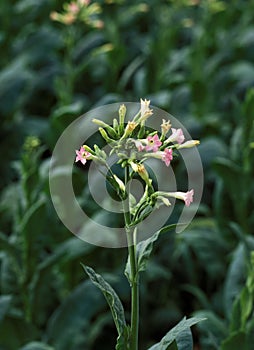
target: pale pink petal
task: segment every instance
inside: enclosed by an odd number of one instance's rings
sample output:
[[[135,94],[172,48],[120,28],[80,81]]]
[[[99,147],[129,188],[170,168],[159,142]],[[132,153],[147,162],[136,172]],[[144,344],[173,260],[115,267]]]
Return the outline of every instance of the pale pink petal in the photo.
[[[75,162],[81,161],[82,164],[85,164],[87,162],[87,158],[91,156],[91,154],[84,149],[82,145],[79,150],[74,151],[76,152],[76,157]]]
[[[185,193],[184,202],[185,200],[185,205],[188,206],[193,202],[194,189],[193,191],[193,189]]]
[[[146,147],[145,146],[146,151],[150,151],[152,150],[153,152],[157,152],[159,148],[162,144],[162,143],[159,139],[158,135],[157,134],[153,136],[148,136],[147,139],[147,143],[148,143]]]
[[[162,158],[163,161],[165,162],[166,166],[169,166],[171,161],[173,158],[172,149],[168,149],[166,148],[163,153]]]

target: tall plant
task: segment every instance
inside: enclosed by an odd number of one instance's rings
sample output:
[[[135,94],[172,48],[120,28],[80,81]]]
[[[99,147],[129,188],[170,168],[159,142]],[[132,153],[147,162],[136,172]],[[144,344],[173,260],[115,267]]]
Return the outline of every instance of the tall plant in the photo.
[[[126,110],[125,104],[119,107],[119,119],[113,119],[112,126],[99,119],[92,119],[99,127],[99,132],[110,148],[110,155],[115,154],[118,160],[116,164],[124,170],[124,174],[122,178],[114,172],[108,161],[108,156],[104,150],[96,145],[92,148],[86,145],[81,146],[76,152],[76,162],[81,162],[84,166],[89,159],[105,168],[104,176],[115,192],[122,203],[122,208],[124,219],[124,225],[128,248],[128,258],[125,270],[125,274],[129,282],[131,291],[131,316],[130,325],[126,323],[123,305],[116,293],[106,281],[90,267],[83,265],[85,271],[91,280],[103,293],[110,307],[118,334],[116,350],[125,349],[138,350],[139,318],[139,277],[141,272],[145,270],[155,242],[161,234],[172,229],[177,225],[168,225],[159,230],[146,240],[139,241],[140,228],[139,224],[151,214],[153,210],[163,205],[170,206],[170,198],[182,199],[187,207],[192,203],[194,194],[193,188],[186,192],[175,192],[157,191],[145,163],[147,159],[154,158],[164,162],[167,168],[171,163],[178,149],[195,147],[200,142],[196,140],[186,141],[182,129],[171,128],[170,121],[163,120],[161,126],[161,132],[152,130],[146,127],[145,122],[153,113],[149,106],[151,101],[141,100],[140,111],[127,123],[125,122]],[[166,335],[159,343],[152,346],[149,350],[160,350],[192,348],[192,338],[189,330],[191,326],[202,320],[201,318],[184,319],[171,330]],[[132,192],[132,179],[137,176],[144,185],[143,195],[138,200]]]

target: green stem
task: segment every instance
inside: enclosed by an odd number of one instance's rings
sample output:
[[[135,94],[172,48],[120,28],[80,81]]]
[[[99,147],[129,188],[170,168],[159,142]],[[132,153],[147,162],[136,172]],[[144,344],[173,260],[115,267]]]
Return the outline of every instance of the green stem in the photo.
[[[132,280],[131,293],[132,302],[131,315],[131,336],[132,334],[131,343],[131,350],[137,350],[138,348],[138,343],[139,321],[139,290],[138,277],[138,273],[136,270],[136,258],[135,245],[132,245],[129,250]]]
[[[138,344],[139,322],[139,286],[137,266],[136,247],[136,243],[134,239],[134,230],[129,227],[131,220],[129,209],[128,199],[123,202],[125,223],[126,233],[128,246],[128,250],[130,262],[130,270],[131,292],[131,333],[130,346],[130,350],[138,350]],[[129,175],[129,170],[126,166],[125,177],[125,185],[127,189]]]

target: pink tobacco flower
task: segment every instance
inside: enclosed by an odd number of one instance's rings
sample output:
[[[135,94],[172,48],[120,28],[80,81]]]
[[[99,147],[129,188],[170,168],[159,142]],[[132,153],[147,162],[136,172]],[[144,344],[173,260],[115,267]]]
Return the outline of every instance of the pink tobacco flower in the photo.
[[[178,144],[182,144],[184,142],[185,138],[183,134],[183,132],[181,128],[178,129],[172,128],[172,133],[170,137],[165,141],[170,142],[175,142],[175,140]]]
[[[157,152],[159,148],[162,144],[162,143],[159,139],[158,135],[156,134],[153,136],[148,136],[146,140],[147,140],[147,144],[145,148],[147,152],[152,150],[153,152]]]
[[[68,5],[68,11],[73,14],[77,14],[79,11],[80,10],[78,5],[76,4],[78,3],[72,2]]]
[[[163,153],[162,156],[162,160],[165,162],[166,166],[169,166],[172,159],[173,159],[173,154],[171,153],[173,153],[171,148],[167,149],[169,148],[166,148]]]
[[[170,196],[184,201],[186,206],[188,207],[193,201],[194,190],[192,188],[192,190],[185,192],[178,192],[168,193],[168,196]]]
[[[76,150],[76,157],[75,162],[81,161],[82,164],[85,164],[87,160],[91,155],[88,151],[85,150],[83,146],[82,147],[81,145],[80,150]]]

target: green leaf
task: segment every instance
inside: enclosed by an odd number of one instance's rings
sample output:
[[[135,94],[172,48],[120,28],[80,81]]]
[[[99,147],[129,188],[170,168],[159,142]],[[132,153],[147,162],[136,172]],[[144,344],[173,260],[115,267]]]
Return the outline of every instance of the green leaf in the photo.
[[[225,282],[224,295],[225,312],[228,317],[230,317],[234,301],[237,296],[238,296],[244,285],[245,278],[246,274],[246,253],[244,245],[240,243],[235,250],[233,254],[233,258],[227,274]]]
[[[194,318],[186,319],[186,317],[184,317],[181,321],[164,336],[160,342],[154,345],[150,348],[147,350],[168,350],[168,346],[172,344],[174,341],[179,342],[177,341],[181,342],[180,339],[181,333],[184,333],[184,338],[186,335],[186,331],[188,331],[190,327],[196,324],[201,321],[205,320],[205,318]],[[182,347],[178,349],[185,349],[187,348]],[[181,346],[184,346],[185,344],[183,342]],[[192,348],[188,348],[190,350],[193,348],[191,347]]]
[[[124,310],[121,302],[119,298],[113,288],[98,274],[91,268],[82,264],[81,264],[87,274],[94,285],[95,285],[101,290],[105,297],[110,307],[115,324],[119,335],[120,335],[125,331],[126,325]]]
[[[27,344],[21,348],[19,349],[22,350],[54,350],[54,348],[46,344],[39,342],[31,342]]]
[[[130,327],[127,325],[124,330],[122,334],[119,335],[117,339],[116,350],[129,350],[130,348],[129,340],[130,336]]]
[[[253,309],[253,297],[247,287],[246,287],[242,290],[240,298],[241,312],[241,323],[242,327],[244,327],[248,318],[250,315]]]
[[[46,332],[44,339],[46,342],[51,344],[57,350],[62,350],[87,349],[89,345],[89,336],[91,332],[91,323],[93,318],[105,308],[105,301],[99,290],[95,290],[94,287],[90,281],[86,281],[79,285],[68,295],[54,312],[48,320]]]
[[[0,239],[1,249],[4,250],[14,257],[17,258],[18,254],[18,251],[15,245],[9,241],[8,237],[4,234],[1,231],[0,234]]]
[[[225,319],[220,318],[215,312],[208,310],[202,310],[195,312],[194,316],[200,318],[206,318],[206,322],[202,323],[202,322],[197,325],[200,335],[200,342],[204,347],[205,348],[218,348],[220,343],[224,339],[228,336],[228,325]]]
[[[146,240],[139,242],[136,247],[137,261],[137,274],[140,272],[145,270],[146,268],[147,263],[151,254],[154,244],[161,234],[169,231],[173,229],[178,225],[176,224],[172,224],[164,227],[160,230],[155,233],[149,238]],[[128,258],[125,270],[125,274],[129,281],[130,282],[131,282],[130,273],[130,263],[129,256]]]
[[[245,332],[241,331],[237,331],[230,335],[222,344],[220,350],[240,350],[238,349],[245,350],[250,350],[247,346],[246,340],[246,336]]]
[[[0,323],[3,320],[6,314],[11,302],[12,296],[10,295],[4,295],[0,296]]]
[[[38,331],[34,325],[25,321],[23,315],[18,315],[17,312],[14,316],[8,315],[5,316],[4,322],[1,323],[0,330],[0,349],[7,349],[14,350],[18,349],[25,344],[26,344],[34,339],[39,339],[40,335]],[[13,309],[10,311],[14,311]]]
[[[179,350],[189,350],[193,348],[193,344],[192,333],[190,328],[187,328],[179,334],[176,338],[177,348]]]

